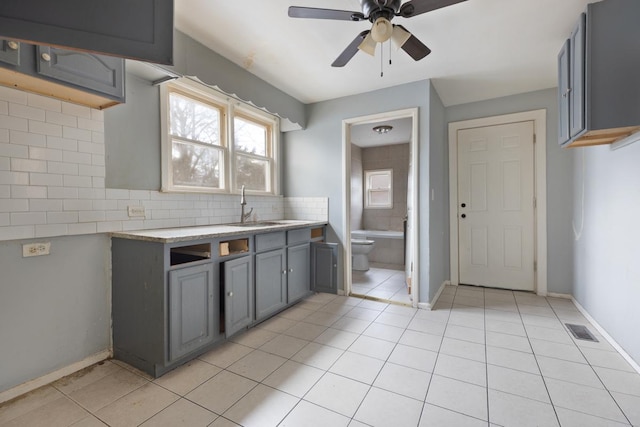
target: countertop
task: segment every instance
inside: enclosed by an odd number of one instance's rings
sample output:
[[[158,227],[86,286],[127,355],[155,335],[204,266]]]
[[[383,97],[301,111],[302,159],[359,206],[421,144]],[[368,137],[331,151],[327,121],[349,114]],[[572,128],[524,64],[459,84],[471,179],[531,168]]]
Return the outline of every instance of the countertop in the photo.
[[[323,226],[328,223],[323,221],[288,220],[275,220],[255,223],[245,223],[244,225],[232,224],[225,224],[202,226],[159,229],[122,232],[114,232],[110,235],[115,238],[120,238],[165,243],[170,243],[201,239],[214,238],[238,235],[254,234],[300,228],[318,226]]]

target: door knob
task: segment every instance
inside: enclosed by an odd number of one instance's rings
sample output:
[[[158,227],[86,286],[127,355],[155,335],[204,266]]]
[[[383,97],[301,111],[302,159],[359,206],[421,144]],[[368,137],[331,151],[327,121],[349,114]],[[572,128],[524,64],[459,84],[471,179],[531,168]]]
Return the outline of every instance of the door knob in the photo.
[[[463,219],[466,218],[466,214],[462,214],[461,216]]]

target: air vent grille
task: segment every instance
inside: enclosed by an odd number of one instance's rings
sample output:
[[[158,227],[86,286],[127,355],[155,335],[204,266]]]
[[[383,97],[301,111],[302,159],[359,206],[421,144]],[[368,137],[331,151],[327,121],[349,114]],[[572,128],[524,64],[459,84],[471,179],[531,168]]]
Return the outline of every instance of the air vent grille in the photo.
[[[582,325],[569,324],[565,324],[574,337],[577,339],[594,342],[599,342],[595,337],[588,329],[586,326]]]

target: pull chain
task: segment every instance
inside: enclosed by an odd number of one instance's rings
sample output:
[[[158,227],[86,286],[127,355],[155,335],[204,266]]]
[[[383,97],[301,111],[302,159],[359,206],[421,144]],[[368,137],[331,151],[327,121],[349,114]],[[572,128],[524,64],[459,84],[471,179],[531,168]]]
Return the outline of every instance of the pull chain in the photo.
[[[390,40],[389,43],[389,64],[391,67],[392,63],[392,57],[391,59],[392,53],[392,48]]]
[[[380,43],[381,49],[380,47],[381,53],[381,70],[380,77],[383,77],[383,66],[384,62],[383,53],[383,43]]]

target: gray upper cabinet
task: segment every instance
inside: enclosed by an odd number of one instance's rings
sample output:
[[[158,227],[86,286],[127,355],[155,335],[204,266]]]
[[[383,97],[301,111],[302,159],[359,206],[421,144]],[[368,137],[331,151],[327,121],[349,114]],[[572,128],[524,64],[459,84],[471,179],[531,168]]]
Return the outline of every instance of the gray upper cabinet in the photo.
[[[253,267],[252,256],[245,256],[224,262],[224,284],[225,306],[225,333],[228,338],[241,330],[246,328],[254,321],[254,294]]]
[[[558,56],[559,92],[559,143],[566,146],[577,147],[611,143],[630,134],[640,130],[640,55],[638,50],[640,45],[640,26],[637,22],[640,11],[640,2],[636,0],[605,0],[588,5],[586,13],[581,15],[574,30]]]
[[[174,0],[59,0],[53,1],[31,0],[0,1],[0,26],[3,36],[46,45],[64,47],[76,50],[95,52],[116,56],[171,65],[173,61]]]
[[[46,77],[85,88],[123,100],[125,95],[124,90],[124,61],[118,58],[95,54],[43,46],[36,46],[37,74]]]
[[[209,263],[169,271],[169,339],[170,347],[169,360],[173,361],[217,340],[220,336],[218,327],[219,307],[218,295],[214,286],[214,264]]]
[[[0,39],[0,62],[14,66],[20,66],[20,43],[14,40],[6,39]]]

